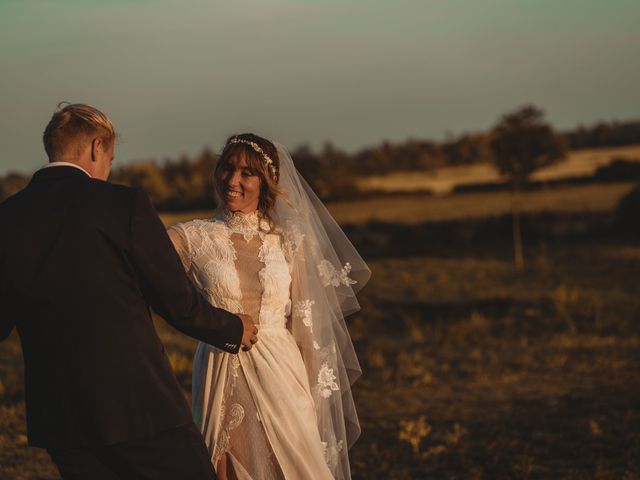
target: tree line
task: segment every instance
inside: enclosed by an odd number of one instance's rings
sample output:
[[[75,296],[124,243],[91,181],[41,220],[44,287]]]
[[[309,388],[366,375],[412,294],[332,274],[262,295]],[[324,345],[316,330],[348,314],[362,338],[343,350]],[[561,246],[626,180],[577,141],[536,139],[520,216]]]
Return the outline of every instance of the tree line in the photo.
[[[402,142],[384,142],[349,154],[328,142],[317,152],[304,143],[292,151],[292,156],[299,170],[323,200],[347,199],[361,195],[355,185],[355,178],[365,175],[388,173],[394,171],[423,171],[445,166],[492,162],[498,166],[493,143],[496,132],[495,128],[486,132],[465,134],[439,142],[413,139]],[[147,192],[158,209],[168,211],[207,209],[214,207],[211,177],[218,155],[206,148],[199,154],[192,157],[184,156],[159,163],[154,161],[136,162],[114,169],[110,181],[142,188]],[[624,122],[602,122],[589,127],[582,126],[567,132],[550,132],[569,149],[591,148],[640,144],[640,121]],[[14,172],[0,178],[0,201],[24,187],[29,177]]]

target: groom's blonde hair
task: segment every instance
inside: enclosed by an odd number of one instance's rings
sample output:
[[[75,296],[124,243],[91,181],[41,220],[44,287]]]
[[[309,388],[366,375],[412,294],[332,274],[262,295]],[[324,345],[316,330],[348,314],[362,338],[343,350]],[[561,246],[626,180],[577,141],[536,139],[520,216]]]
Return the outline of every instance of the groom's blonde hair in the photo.
[[[58,110],[54,113],[43,134],[43,141],[45,150],[50,160],[52,160],[65,154],[72,147],[80,148],[82,141],[87,141],[99,136],[106,145],[111,145],[115,142],[116,134],[112,123],[106,115],[96,108],[85,104],[71,104],[67,102],[58,103]]]

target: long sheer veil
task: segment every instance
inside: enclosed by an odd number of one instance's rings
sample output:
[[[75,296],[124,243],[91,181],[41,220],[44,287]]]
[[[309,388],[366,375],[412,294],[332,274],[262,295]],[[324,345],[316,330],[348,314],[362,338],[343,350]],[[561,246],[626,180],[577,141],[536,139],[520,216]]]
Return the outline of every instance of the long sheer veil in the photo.
[[[360,310],[356,294],[370,278],[370,270],[322,203],[296,169],[289,153],[283,145],[274,141],[280,162],[279,183],[287,198],[278,198],[274,208],[273,217],[283,236],[285,249],[288,254],[292,277],[291,298],[292,302],[291,331],[302,353],[313,395],[318,426],[325,451],[325,457],[336,479],[351,478],[347,452],[361,433],[352,393],[351,386],[362,373],[343,317]]]

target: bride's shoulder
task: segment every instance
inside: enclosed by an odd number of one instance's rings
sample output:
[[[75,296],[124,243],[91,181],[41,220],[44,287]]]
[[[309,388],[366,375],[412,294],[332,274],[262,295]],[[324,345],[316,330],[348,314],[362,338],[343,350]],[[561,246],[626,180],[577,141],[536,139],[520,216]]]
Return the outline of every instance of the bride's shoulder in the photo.
[[[305,242],[305,235],[295,223],[291,222],[284,223],[286,224],[277,225],[273,232],[275,237],[274,242],[283,253],[286,261],[290,264],[294,261],[294,259],[303,253],[303,246]]]
[[[184,222],[179,223],[173,226],[172,229],[177,229],[182,231],[185,235],[198,237],[204,235],[213,235],[224,232],[226,230],[226,226],[222,220],[222,216],[218,215],[213,217],[200,219],[194,219]]]
[[[291,221],[287,221],[284,225],[277,226],[275,230],[281,241],[284,248],[292,253],[296,253],[302,246],[305,236],[298,225]]]

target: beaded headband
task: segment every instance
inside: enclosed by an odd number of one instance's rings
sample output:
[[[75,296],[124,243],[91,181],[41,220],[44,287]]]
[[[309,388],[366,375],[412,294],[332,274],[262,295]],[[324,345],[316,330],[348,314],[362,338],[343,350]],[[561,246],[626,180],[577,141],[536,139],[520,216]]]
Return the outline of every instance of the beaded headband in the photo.
[[[245,144],[251,146],[254,151],[262,156],[264,162],[270,170],[273,178],[277,181],[278,178],[276,169],[272,159],[268,156],[258,144],[252,141],[247,140],[235,137],[229,141],[229,144],[239,144],[237,143]]]

